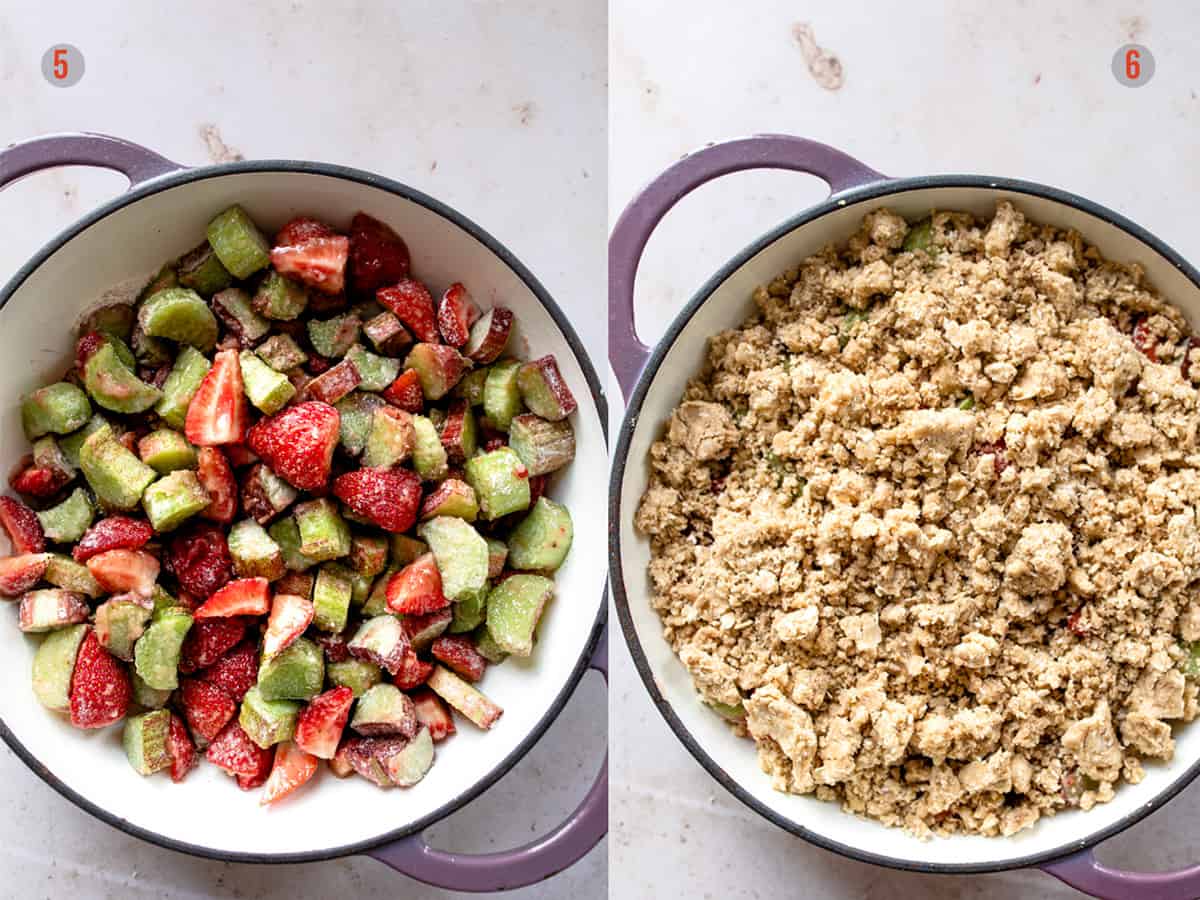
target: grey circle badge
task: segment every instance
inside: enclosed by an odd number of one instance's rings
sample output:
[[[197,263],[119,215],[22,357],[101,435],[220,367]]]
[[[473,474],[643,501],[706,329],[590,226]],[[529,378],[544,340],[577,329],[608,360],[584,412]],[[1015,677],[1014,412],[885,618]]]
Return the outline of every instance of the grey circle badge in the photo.
[[[57,44],[50,47],[44,54],[41,61],[42,72],[47,82],[56,87],[67,87],[75,85],[83,76],[85,69],[84,57],[78,48],[69,44]]]
[[[1119,47],[1112,58],[1111,69],[1114,76],[1121,85],[1128,87],[1141,87],[1150,81],[1155,72],[1155,60],[1150,50],[1143,45],[1130,43]]]

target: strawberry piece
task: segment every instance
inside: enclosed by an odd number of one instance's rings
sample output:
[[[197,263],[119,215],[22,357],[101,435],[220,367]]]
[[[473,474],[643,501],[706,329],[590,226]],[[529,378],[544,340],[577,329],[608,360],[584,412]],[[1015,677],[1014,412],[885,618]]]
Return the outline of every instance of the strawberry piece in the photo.
[[[106,336],[98,331],[91,331],[81,335],[76,344],[75,356],[77,369],[82,372],[89,358],[107,342]]]
[[[239,774],[235,778],[238,787],[244,791],[249,791],[265,785],[269,775],[272,757],[269,752],[266,758],[267,762],[253,775],[248,776]]]
[[[181,673],[190,674],[214,664],[225,654],[239,643],[245,635],[246,627],[243,620],[236,618],[197,619],[189,630],[182,646],[179,667]]]
[[[199,514],[205,518],[223,524],[228,524],[232,522],[237,512],[238,502],[238,488],[232,469],[224,453],[216,447],[200,447],[198,455],[197,477],[209,496],[210,504]]]
[[[14,598],[32,589],[41,579],[49,563],[50,555],[43,553],[15,555],[0,559],[0,596]]]
[[[975,445],[972,451],[980,455],[994,454],[993,458],[994,472],[998,479],[1010,464],[1006,451],[1006,438],[1002,435],[997,440],[989,442],[983,442]]]
[[[323,488],[328,480],[334,450],[339,440],[340,416],[337,410],[328,404],[310,400],[288,408],[257,423],[249,432],[248,441],[250,447],[271,469],[298,489],[311,491]]]
[[[271,250],[272,265],[279,273],[304,283],[325,294],[340,294],[344,288],[344,276],[349,250],[349,240],[344,235],[310,238],[300,245],[278,246]]]
[[[94,631],[89,630],[78,650],[69,691],[70,716],[72,724],[80,728],[102,728],[124,718],[131,700],[132,692],[128,674],[124,666],[101,645]]]
[[[13,474],[9,480],[10,487],[17,493],[40,499],[49,499],[70,482],[72,476],[68,473],[42,466],[26,465]]]
[[[464,635],[445,635],[433,641],[430,648],[431,654],[468,681],[475,682],[481,678],[487,665],[486,659],[479,653],[471,639]]]
[[[197,522],[178,533],[170,542],[166,556],[167,571],[173,573],[183,589],[196,597],[208,598],[228,582],[232,576],[232,562],[224,533],[219,527],[207,523]]]
[[[160,563],[154,556],[143,550],[114,549],[92,556],[85,565],[104,591],[111,594],[132,593],[144,598],[151,595],[159,574]]]
[[[197,763],[196,748],[182,719],[178,715],[171,713],[170,722],[167,740],[167,751],[171,760],[170,775],[173,782],[178,783],[182,781],[186,775]]]
[[[1157,352],[1160,341],[1150,328],[1148,317],[1143,315],[1135,321],[1131,335],[1131,339],[1135,347],[1141,352],[1152,362],[1159,362]]]
[[[381,287],[397,282],[408,274],[410,266],[409,252],[404,242],[391,228],[368,215],[360,212],[353,217],[349,232],[349,252],[348,275],[353,290],[368,297]]]
[[[463,284],[455,282],[446,290],[439,304],[437,314],[437,324],[442,337],[447,344],[457,348],[462,347],[468,340],[471,325],[480,318],[481,312]]]
[[[401,373],[382,393],[383,398],[393,405],[412,414],[420,414],[424,408],[424,396],[419,376],[415,370],[409,369]]]
[[[139,550],[154,537],[154,531],[148,522],[114,514],[96,523],[87,530],[72,551],[73,558],[78,562],[85,562],[92,557],[104,552],[116,549]]]
[[[300,246],[313,239],[331,237],[336,234],[333,228],[320,220],[307,216],[299,216],[288,221],[276,234],[274,246]]]
[[[327,662],[342,662],[350,658],[347,638],[345,634],[332,634],[320,633],[315,636],[314,640],[322,649]]]
[[[231,581],[213,594],[202,604],[195,614],[197,620],[224,618],[239,616],[257,616],[265,614],[270,610],[270,587],[267,579],[260,577],[251,577]]]
[[[421,499],[420,478],[410,470],[402,469],[364,468],[340,475],[333,483],[333,493],[355,512],[369,519],[377,526],[387,531],[399,533],[410,529],[415,522]]]
[[[457,732],[449,710],[442,700],[430,690],[422,688],[411,694],[418,721],[429,729],[431,737],[436,743]]]
[[[406,691],[413,689],[425,683],[433,672],[433,663],[421,660],[410,647],[406,651],[404,656],[392,680],[394,685],[401,690]]]
[[[290,794],[312,778],[318,767],[318,758],[306,752],[291,741],[285,741],[276,745],[273,765],[259,803],[265,805],[277,802]]]
[[[185,436],[195,446],[210,446],[226,444],[237,444],[243,442],[248,422],[248,411],[237,350],[227,349],[217,352],[210,369],[201,382],[188,407],[185,422]]]
[[[180,683],[179,701],[191,731],[198,741],[206,743],[214,740],[237,711],[237,702],[222,688],[210,682],[196,679],[185,679]]]
[[[202,672],[199,677],[206,681],[224,689],[231,697],[240,702],[244,695],[257,682],[258,654],[254,643],[248,640],[243,642]]]
[[[341,686],[327,691],[312,699],[300,713],[297,721],[294,741],[299,748],[317,758],[332,759],[336,752],[354,700],[354,693],[349,687]]]
[[[236,444],[224,447],[224,453],[231,465],[235,468],[240,468],[251,465],[258,461],[258,456],[243,444]]]
[[[311,601],[297,595],[277,594],[272,602],[265,635],[263,641],[263,655],[268,658],[275,655],[293,643],[305,630],[312,621],[314,614],[314,607]]]
[[[446,631],[453,619],[453,614],[450,609],[446,608],[423,615],[407,615],[403,617],[402,622],[406,635],[414,648],[418,650],[429,645],[436,638]]]
[[[425,285],[413,278],[406,278],[376,291],[376,298],[379,303],[394,314],[421,342],[436,343],[440,341],[437,325],[433,298]]]
[[[271,751],[260,748],[254,743],[236,721],[232,721],[216,737],[208,747],[206,757],[209,761],[233,775],[241,775],[251,779],[262,776],[264,771],[269,772],[272,759]]]
[[[444,595],[441,576],[433,553],[426,553],[391,576],[387,584],[386,595],[388,609],[395,613],[407,615],[415,614],[421,615],[450,606],[450,600]]]
[[[45,548],[45,539],[42,527],[35,513],[28,506],[10,497],[0,496],[0,525],[9,536],[13,554],[42,553]]]
[[[1080,621],[1085,607],[1081,606],[1068,616],[1067,622],[1067,626],[1070,631],[1078,637],[1085,637],[1089,630],[1085,624]]]

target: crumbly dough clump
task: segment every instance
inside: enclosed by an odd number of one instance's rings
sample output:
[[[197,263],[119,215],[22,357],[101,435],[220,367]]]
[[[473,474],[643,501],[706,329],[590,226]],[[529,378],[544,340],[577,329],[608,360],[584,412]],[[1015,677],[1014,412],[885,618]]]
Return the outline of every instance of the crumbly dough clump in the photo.
[[[1061,809],[1107,801],[1120,781],[1139,782],[1145,761],[1172,758],[1172,724],[1196,718],[1198,690],[1186,642],[1200,640],[1198,392],[1200,352],[1181,313],[1158,298],[1138,266],[1108,262],[1077,233],[1031,223],[1011,203],[1000,202],[991,220],[940,211],[918,229],[884,208],[870,213],[846,246],[827,248],[755,291],[756,313],[739,328],[712,337],[704,371],[692,381],[651,456],[652,476],[635,521],[651,541],[653,598],[668,638],[706,701],[745,709],[735,728],[756,741],[761,765],[778,789],[841,803],[846,809],[919,834],[962,832],[1008,836]]]

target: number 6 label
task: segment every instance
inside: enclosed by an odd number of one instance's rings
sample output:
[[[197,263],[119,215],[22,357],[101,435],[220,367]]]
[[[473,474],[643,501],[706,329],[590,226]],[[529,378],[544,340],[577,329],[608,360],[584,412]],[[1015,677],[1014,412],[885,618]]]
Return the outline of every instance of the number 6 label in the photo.
[[[42,73],[48,83],[56,87],[69,87],[79,82],[85,72],[85,65],[83,55],[77,47],[69,44],[55,44],[44,53],[41,62]]]
[[[1127,44],[1117,49],[1112,59],[1111,67],[1114,76],[1121,85],[1128,87],[1139,87],[1145,84],[1153,77],[1155,70],[1155,59],[1148,48],[1138,44]]]

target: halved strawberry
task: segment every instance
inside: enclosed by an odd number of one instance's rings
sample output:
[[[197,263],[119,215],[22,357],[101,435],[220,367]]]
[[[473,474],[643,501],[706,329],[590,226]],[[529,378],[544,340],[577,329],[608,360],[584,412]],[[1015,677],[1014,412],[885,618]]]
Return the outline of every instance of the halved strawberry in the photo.
[[[232,469],[224,453],[216,447],[207,446],[200,448],[198,455],[197,477],[209,496],[211,503],[199,514],[205,518],[223,524],[230,524],[236,515],[238,506],[238,488]]]
[[[479,319],[481,312],[463,284],[456,282],[446,290],[439,304],[437,314],[437,324],[442,337],[446,343],[457,348],[463,346],[468,340],[471,325]]]
[[[366,517],[382,529],[397,533],[406,531],[415,523],[421,497],[421,484],[419,476],[407,469],[364,468],[340,475],[333,483],[333,493],[356,513]]]
[[[196,749],[183,721],[178,715],[171,713],[167,742],[167,752],[171,759],[170,775],[173,782],[178,783],[182,781],[186,775],[197,763]]]
[[[10,476],[9,486],[18,493],[40,499],[47,499],[52,497],[72,480],[71,474],[47,467],[30,464],[22,466]]]
[[[403,659],[392,679],[394,685],[402,691],[407,691],[418,687],[426,682],[432,673],[433,667],[432,663],[421,660],[410,646],[406,651]]]
[[[248,445],[271,469],[298,489],[311,491],[324,487],[329,477],[333,453],[340,437],[340,415],[334,407],[320,401],[308,401],[288,408],[257,423],[249,432]]]
[[[275,236],[274,246],[299,246],[313,239],[335,236],[336,232],[331,226],[313,217],[307,216],[298,216],[288,221]]]
[[[158,559],[143,550],[116,549],[103,552],[90,558],[85,565],[104,591],[114,594],[131,592],[142,598],[150,597],[158,577],[160,566]]]
[[[224,618],[239,616],[256,616],[265,614],[271,609],[269,581],[261,576],[233,580],[211,595],[194,613],[197,620]]]
[[[214,664],[227,652],[239,643],[245,635],[246,627],[244,621],[238,618],[197,619],[189,630],[182,646],[179,667],[180,673],[189,674]]]
[[[40,581],[46,570],[50,559],[50,554],[43,553],[17,555],[0,559],[0,596],[14,598],[30,590]]]
[[[432,642],[430,649],[432,655],[468,681],[475,682],[481,678],[487,665],[486,659],[479,653],[471,639],[465,635],[443,635]]]
[[[0,496],[0,524],[10,539],[13,554],[42,553],[45,548],[45,538],[41,524],[33,510],[19,501],[5,496]]]
[[[273,765],[259,803],[265,805],[279,801],[310,780],[316,772],[318,765],[317,758],[301,749],[291,741],[285,741],[276,745]]]
[[[272,602],[265,635],[263,641],[263,656],[268,658],[277,654],[295,641],[304,631],[312,621],[314,613],[314,607],[311,601],[306,598],[295,595],[277,594]]]
[[[180,685],[179,701],[191,731],[198,741],[207,742],[214,740],[221,731],[237,712],[237,702],[222,688],[210,682],[196,679],[183,679]]]
[[[258,654],[254,643],[247,639],[199,674],[200,678],[224,689],[231,697],[240,702],[244,695],[257,682]]]
[[[353,290],[368,297],[381,287],[397,282],[408,274],[410,265],[410,255],[404,242],[390,227],[362,212],[354,216],[349,230],[350,252],[348,268],[349,281]]]
[[[406,615],[429,613],[449,606],[450,602],[443,592],[442,579],[433,553],[426,553],[390,577],[386,589],[387,607],[394,613]]]
[[[439,636],[446,631],[453,619],[452,609],[446,608],[422,615],[407,615],[403,617],[402,622],[405,632],[413,648],[419,651],[428,646]]]
[[[228,724],[208,747],[206,754],[207,759],[230,774],[255,778],[265,771],[269,771],[272,758],[271,751],[260,748],[254,743],[235,720]]]
[[[393,405],[412,414],[420,414],[424,408],[424,395],[419,376],[415,370],[409,369],[402,372],[382,393],[383,398]]]
[[[78,562],[85,562],[93,556],[115,549],[139,550],[154,537],[154,531],[148,522],[119,515],[112,515],[98,521],[87,530],[72,551],[73,558]]]
[[[185,422],[185,433],[188,440],[196,446],[209,446],[241,443],[244,439],[248,422],[248,411],[237,350],[228,349],[217,352],[209,371],[202,380],[188,407]]]
[[[341,686],[327,691],[312,699],[298,716],[294,739],[298,747],[317,758],[331,759],[335,754],[349,715],[350,708],[354,701],[353,691],[349,687]]]
[[[418,721],[423,724],[429,729],[432,739],[436,742],[456,733],[456,729],[449,711],[444,702],[429,689],[421,688],[410,695],[414,704]]]
[[[172,538],[165,556],[166,568],[175,576],[183,590],[199,598],[208,598],[228,582],[232,576],[232,562],[223,530],[214,524],[197,522],[182,529]]]
[[[120,662],[101,646],[94,632],[89,630],[79,648],[72,675],[69,696],[71,723],[80,728],[101,728],[120,720],[125,716],[132,694],[128,673]]]
[[[271,251],[271,261],[276,271],[306,284],[325,294],[339,294],[344,288],[346,267],[350,246],[349,239],[342,235],[329,234],[320,236],[308,236],[299,241],[275,246]]]
[[[375,295],[378,302],[393,313],[421,342],[436,343],[440,340],[437,325],[433,298],[424,283],[411,278],[405,278],[378,290]]]

